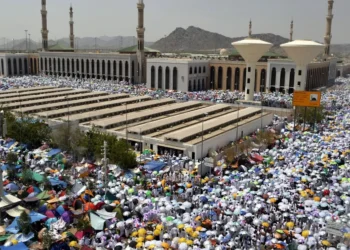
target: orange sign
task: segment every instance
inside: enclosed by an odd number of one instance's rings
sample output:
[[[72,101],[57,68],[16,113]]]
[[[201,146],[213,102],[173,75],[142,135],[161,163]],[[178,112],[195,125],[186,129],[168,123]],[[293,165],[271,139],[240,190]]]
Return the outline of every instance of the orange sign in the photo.
[[[321,92],[311,91],[294,91],[293,96],[293,106],[312,107],[320,107],[321,96]]]

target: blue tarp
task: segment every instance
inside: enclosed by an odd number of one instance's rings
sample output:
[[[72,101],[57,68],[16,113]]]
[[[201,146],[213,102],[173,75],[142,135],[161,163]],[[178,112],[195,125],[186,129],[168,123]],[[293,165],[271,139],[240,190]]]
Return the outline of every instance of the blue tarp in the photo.
[[[59,149],[51,149],[47,154],[48,157],[51,157],[61,152],[61,150]]]
[[[52,186],[59,186],[59,185],[63,187],[64,188],[68,187],[67,186],[67,183],[63,181],[56,179],[49,179],[50,182]]]
[[[14,140],[10,141],[4,144],[4,147],[7,148],[11,147],[11,146],[17,141]]]
[[[19,228],[17,223],[18,217],[16,217],[13,221],[6,229],[7,232],[10,232],[15,234],[19,232]],[[36,212],[32,211],[29,215],[31,219],[31,223],[33,223],[43,219],[47,217],[46,216]]]
[[[17,244],[16,245],[7,247],[3,246],[0,246],[0,249],[3,250],[25,250],[30,249],[23,243],[21,242]]]
[[[6,169],[10,166],[8,164],[4,164],[1,168],[3,171],[8,170]],[[15,168],[17,169],[22,168],[22,165],[17,165]]]
[[[148,162],[144,167],[145,170],[153,172],[154,171],[159,171],[165,167],[163,166],[167,165],[163,162],[157,161],[150,161],[152,162]]]

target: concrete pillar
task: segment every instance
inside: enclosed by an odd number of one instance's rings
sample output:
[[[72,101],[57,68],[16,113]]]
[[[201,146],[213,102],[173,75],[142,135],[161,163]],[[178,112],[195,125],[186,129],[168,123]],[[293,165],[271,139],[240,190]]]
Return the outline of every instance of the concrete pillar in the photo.
[[[298,65],[296,66],[295,75],[295,81],[294,90],[299,91],[304,91],[306,87],[307,68],[307,66]]]
[[[254,97],[254,91],[255,79],[255,75],[256,63],[247,63],[246,78],[246,82],[245,99],[247,101],[253,101]]]
[[[242,67],[238,67],[240,68],[240,72],[239,85],[239,91],[242,92],[243,92],[243,87],[244,73],[244,68]]]
[[[222,76],[223,81],[222,86],[222,90],[226,90],[227,88],[227,66],[223,67],[223,78]]]
[[[275,86],[276,92],[279,92],[280,84],[281,72],[281,68],[277,68],[279,69],[276,68],[276,80]]]
[[[165,83],[166,78],[166,67],[164,68],[163,66],[162,68],[162,89],[165,90],[166,88],[166,81]]]

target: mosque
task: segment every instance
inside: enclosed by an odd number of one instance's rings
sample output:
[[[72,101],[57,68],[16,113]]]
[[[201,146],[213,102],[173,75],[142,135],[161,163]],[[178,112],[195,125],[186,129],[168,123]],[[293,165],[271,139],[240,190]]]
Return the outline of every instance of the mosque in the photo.
[[[69,10],[70,19],[69,23],[70,29],[70,48],[63,48],[58,45],[48,46],[48,34],[46,0],[41,0],[42,31],[42,51],[35,53],[0,53],[0,75],[7,76],[13,76],[33,74],[40,74],[88,79],[93,78],[120,81],[124,80],[133,83],[147,83],[147,87],[154,89],[164,89],[187,92],[213,89],[246,91],[247,100],[251,100],[254,92],[292,92],[296,90],[306,90],[319,89],[333,83],[336,77],[350,73],[350,64],[337,64],[338,60],[330,55],[332,13],[334,0],[328,0],[327,28],[324,45],[302,41],[293,41],[293,20],[290,29],[290,43],[286,44],[290,51],[306,51],[310,52],[310,46],[316,49],[314,54],[299,66],[300,61],[293,59],[292,55],[287,52],[289,58],[284,58],[274,53],[268,52],[270,45],[263,41],[251,38],[252,30],[252,23],[249,24],[249,37],[239,43],[232,43],[236,50],[230,56],[225,49],[220,51],[221,59],[197,59],[201,57],[183,59],[173,58],[146,58],[147,53],[155,53],[150,49],[144,47],[144,11],[145,5],[143,0],[138,0],[137,5],[138,14],[137,39],[137,47],[125,49],[118,53],[98,53],[74,52],[74,31],[73,10],[72,5]],[[321,53],[324,48],[323,58],[316,61],[315,57]],[[247,47],[249,51],[256,51],[253,61],[251,53],[246,53]]]

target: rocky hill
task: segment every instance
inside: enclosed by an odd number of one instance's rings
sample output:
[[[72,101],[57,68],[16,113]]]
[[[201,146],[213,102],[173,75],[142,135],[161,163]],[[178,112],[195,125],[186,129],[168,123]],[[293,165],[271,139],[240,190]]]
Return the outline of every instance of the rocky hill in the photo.
[[[224,36],[220,34],[207,31],[196,27],[191,26],[186,29],[181,28],[177,28],[170,34],[166,37],[161,39],[154,43],[151,47],[157,49],[161,51],[170,52],[179,52],[202,51],[209,51],[221,48],[232,48],[231,43],[246,38],[244,37],[236,37],[232,38]],[[285,38],[275,34],[267,33],[265,34],[254,34],[253,37],[261,39],[271,43],[276,46],[289,41]]]

